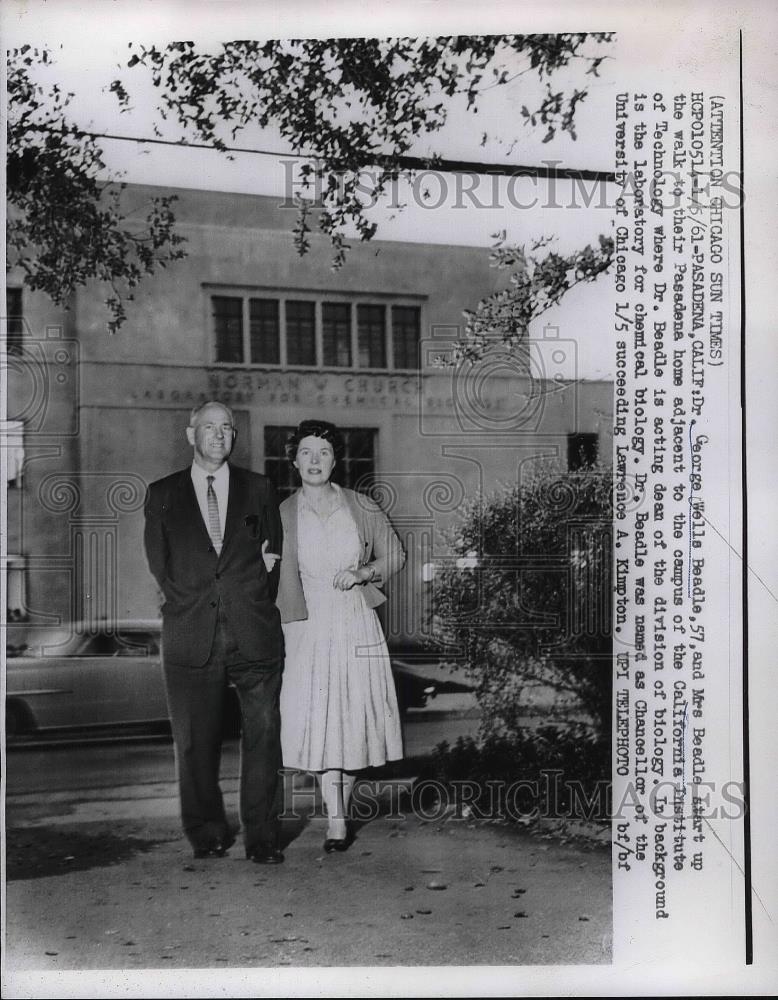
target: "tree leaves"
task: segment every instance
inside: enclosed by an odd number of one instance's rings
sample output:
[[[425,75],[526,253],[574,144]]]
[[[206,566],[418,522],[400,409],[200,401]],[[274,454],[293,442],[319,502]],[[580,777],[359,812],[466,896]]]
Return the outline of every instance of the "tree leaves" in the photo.
[[[491,267],[509,271],[506,287],[480,301],[474,310],[466,310],[464,335],[447,357],[445,365],[456,366],[466,362],[477,362],[498,343],[512,351],[526,343],[531,322],[558,303],[569,289],[581,283],[593,281],[611,266],[614,249],[613,238],[600,235],[596,248],[590,245],[568,256],[551,251],[540,257],[536,251],[550,244],[550,237],[537,241],[528,253],[524,246],[506,245],[504,241],[506,233],[497,234],[491,257]]]
[[[526,71],[547,83],[540,106],[521,108],[525,125],[544,129],[544,142],[560,131],[575,137],[575,114],[587,90],[552,90],[547,81],[560,69],[578,60],[595,76],[605,57],[598,50],[612,41],[612,33],[565,33],[556,35],[440,36],[434,38],[238,40],[223,44],[217,52],[200,52],[191,41],[177,41],[162,47],[129,44],[128,70],[149,72],[159,95],[159,116],[182,126],[182,141],[194,138],[223,151],[246,126],[275,127],[301,160],[294,193],[299,215],[292,235],[298,254],[308,253],[314,228],[331,240],[333,268],[342,267],[349,249],[346,233],[353,229],[361,242],[373,239],[378,226],[365,214],[408,168],[403,161],[420,135],[438,133],[446,124],[452,97],[463,101],[474,114],[486,89],[506,85]],[[10,52],[8,75],[9,114],[8,135],[9,265],[22,268],[28,287],[45,291],[58,303],[66,303],[74,288],[94,279],[109,283],[110,330],[116,330],[125,319],[124,303],[145,274],[184,255],[182,238],[175,233],[171,198],[150,204],[144,223],[128,222],[116,181],[97,181],[104,166],[96,140],[67,120],[69,98],[55,86],[47,92],[34,82],[34,66],[49,63],[49,52],[24,46]],[[556,260],[545,269],[532,260],[516,265],[508,293],[480,304],[473,312],[463,356],[476,357],[496,330],[514,345],[525,335],[527,322],[579,281],[591,280],[610,264],[603,249],[588,256]],[[132,97],[124,79],[110,84],[122,111],[130,109]],[[515,68],[518,56],[525,69],[510,76],[505,64]],[[370,197],[365,196],[365,170],[370,169]],[[496,266],[508,267],[506,256]]]
[[[334,268],[342,266],[348,246],[343,232],[354,227],[362,241],[371,239],[377,227],[367,221],[359,174],[370,167],[374,204],[403,169],[402,161],[420,135],[439,132],[446,124],[451,97],[463,96],[467,109],[476,114],[483,91],[513,81],[504,63],[524,60],[526,70],[544,81],[574,60],[599,67],[604,57],[588,50],[610,43],[613,33],[566,33],[551,35],[439,36],[434,38],[238,40],[224,43],[218,52],[199,52],[191,42],[174,42],[162,48],[138,46],[127,63],[129,69],[146,67],[159,94],[159,114],[173,118],[189,133],[221,150],[225,133],[233,137],[247,125],[274,126],[300,156],[310,156],[316,164],[315,174],[300,174],[297,194],[311,198],[323,209],[316,217],[316,227],[332,241]],[[536,110],[521,109],[526,124],[545,127],[544,142],[561,130],[574,136],[575,109],[587,92],[576,89],[570,97],[547,86],[544,99]],[[295,228],[295,244],[300,254],[308,251],[310,227],[306,219]],[[123,106],[131,99],[123,81],[116,81],[111,88]]]
[[[97,179],[104,166],[101,151],[95,140],[68,120],[66,110],[72,96],[54,84],[47,93],[30,75],[35,64],[48,62],[48,53],[23,47],[9,52],[7,195],[9,206],[7,228],[8,266],[21,268],[27,288],[44,291],[54,302],[66,305],[75,288],[93,279],[107,283],[110,289],[106,302],[110,317],[107,328],[114,333],[126,319],[125,302],[132,299],[132,290],[160,265],[184,257],[183,238],[174,232],[173,197],[152,198],[143,221],[128,221],[122,202],[122,184]]]

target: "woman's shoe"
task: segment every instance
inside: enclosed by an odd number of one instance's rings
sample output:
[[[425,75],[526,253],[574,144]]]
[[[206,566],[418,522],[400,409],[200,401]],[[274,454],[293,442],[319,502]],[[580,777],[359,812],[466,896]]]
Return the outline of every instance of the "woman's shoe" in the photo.
[[[348,824],[346,838],[327,838],[324,842],[323,848],[325,853],[344,852],[352,845],[356,837],[352,827]]]

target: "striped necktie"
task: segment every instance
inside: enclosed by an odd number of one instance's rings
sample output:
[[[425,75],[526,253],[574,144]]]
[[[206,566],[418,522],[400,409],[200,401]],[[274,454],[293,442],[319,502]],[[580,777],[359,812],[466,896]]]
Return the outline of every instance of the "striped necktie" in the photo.
[[[222,542],[218,502],[213,485],[214,479],[213,474],[206,477],[207,483],[207,494],[208,524],[209,532],[216,554],[220,554],[222,546]]]

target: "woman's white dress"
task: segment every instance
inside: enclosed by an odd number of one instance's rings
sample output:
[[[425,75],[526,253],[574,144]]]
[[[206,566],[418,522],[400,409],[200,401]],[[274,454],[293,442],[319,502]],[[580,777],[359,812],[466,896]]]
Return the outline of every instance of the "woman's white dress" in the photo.
[[[400,718],[387,647],[376,612],[365,605],[362,588],[358,585],[346,591],[334,589],[333,578],[339,570],[358,568],[361,545],[356,524],[342,495],[339,506],[327,517],[320,517],[298,493],[298,565],[308,612],[308,619],[284,624],[285,658],[281,702],[283,765],[315,772],[331,769],[357,770],[403,757]]]

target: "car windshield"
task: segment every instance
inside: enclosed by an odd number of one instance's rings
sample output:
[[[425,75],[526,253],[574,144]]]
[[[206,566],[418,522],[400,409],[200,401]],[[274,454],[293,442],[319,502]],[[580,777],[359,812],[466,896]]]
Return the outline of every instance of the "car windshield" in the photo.
[[[78,646],[84,644],[84,634],[77,634],[73,629],[60,626],[50,626],[21,627],[8,625],[6,632],[6,649],[8,657],[39,657],[73,655]]]
[[[9,658],[40,658],[74,656],[85,657],[104,656],[153,656],[159,653],[159,630],[146,627],[142,628],[120,625],[119,632],[103,628],[96,632],[86,631],[78,623],[68,627],[56,626],[7,626],[6,652]]]

